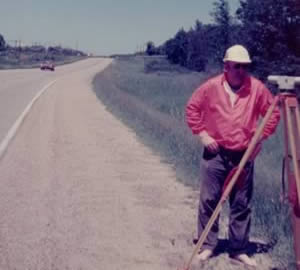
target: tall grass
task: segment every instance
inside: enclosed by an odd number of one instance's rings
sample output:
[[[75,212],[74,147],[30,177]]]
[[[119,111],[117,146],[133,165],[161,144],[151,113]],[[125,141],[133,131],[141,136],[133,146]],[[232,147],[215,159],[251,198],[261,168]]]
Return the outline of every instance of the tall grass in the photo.
[[[135,57],[117,58],[110,67],[96,76],[93,83],[96,94],[106,105],[108,109],[133,129],[142,141],[160,153],[164,161],[172,165],[176,171],[178,180],[194,188],[198,188],[198,176],[201,153],[201,145],[188,129],[184,120],[184,110],[188,99],[199,84],[215,73],[215,70],[205,74],[188,71],[180,67],[168,64],[165,59]],[[252,205],[253,217],[252,236],[262,238],[271,243],[273,258],[280,258],[286,265],[293,261],[292,233],[290,224],[289,205],[280,201],[281,193],[281,160],[283,147],[282,140],[282,129],[280,125],[276,134],[266,142],[263,149],[256,162],[255,179],[255,190]]]

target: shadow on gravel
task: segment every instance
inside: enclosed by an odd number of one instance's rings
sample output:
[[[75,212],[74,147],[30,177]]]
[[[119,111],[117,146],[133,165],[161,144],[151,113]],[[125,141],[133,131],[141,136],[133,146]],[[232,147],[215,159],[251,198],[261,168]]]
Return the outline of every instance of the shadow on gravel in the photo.
[[[247,252],[248,256],[253,256],[256,254],[268,253],[269,252],[273,249],[276,244],[275,242],[266,243],[251,241],[248,243]],[[227,239],[222,239],[218,238],[218,244],[214,252],[214,257],[216,257],[220,255],[225,253],[229,253],[230,250],[229,245],[229,240]],[[269,269],[272,270],[287,270],[290,268],[280,267],[273,267]],[[196,245],[198,240],[199,239],[193,239],[193,244]]]
[[[274,247],[276,243],[270,243],[252,242],[250,241],[248,244],[247,250],[247,254],[250,256],[252,256],[256,254],[264,253],[268,253]],[[222,253],[227,253],[229,250],[229,241],[226,239],[219,239],[218,242],[218,244],[215,251],[216,256],[220,255]]]
[[[271,242],[271,243],[252,242],[250,241],[247,248],[247,254],[250,256],[254,256],[252,255],[263,253],[267,253],[271,250],[272,250],[276,243]],[[230,251],[229,246],[229,240],[227,239],[218,239],[218,244],[214,252],[215,256],[217,256],[223,253],[227,253]],[[194,239],[192,243],[197,244],[197,239]]]

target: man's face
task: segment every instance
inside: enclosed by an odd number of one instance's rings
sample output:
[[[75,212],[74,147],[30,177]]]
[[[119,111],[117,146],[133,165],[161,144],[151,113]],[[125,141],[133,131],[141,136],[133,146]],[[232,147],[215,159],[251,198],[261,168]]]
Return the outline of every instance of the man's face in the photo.
[[[232,87],[236,88],[240,88],[242,85],[248,73],[247,71],[249,66],[248,64],[234,62],[229,61],[225,63],[225,70],[227,74],[227,78],[228,82]]]

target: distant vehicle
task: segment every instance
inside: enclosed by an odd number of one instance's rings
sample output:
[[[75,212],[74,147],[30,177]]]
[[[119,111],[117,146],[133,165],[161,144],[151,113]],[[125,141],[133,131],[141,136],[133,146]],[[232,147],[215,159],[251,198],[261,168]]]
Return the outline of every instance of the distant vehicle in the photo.
[[[40,64],[40,69],[43,70],[49,70],[53,71],[55,70],[55,66],[54,63],[50,62],[51,61],[47,61],[45,62]]]

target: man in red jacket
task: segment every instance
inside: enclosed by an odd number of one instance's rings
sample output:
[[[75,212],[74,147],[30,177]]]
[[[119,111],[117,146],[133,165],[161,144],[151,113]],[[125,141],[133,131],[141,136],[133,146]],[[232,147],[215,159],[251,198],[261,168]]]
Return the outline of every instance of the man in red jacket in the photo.
[[[238,165],[255,132],[259,118],[264,116],[273,101],[273,96],[263,83],[248,74],[247,70],[251,60],[248,52],[242,45],[234,45],[227,50],[224,59],[224,73],[210,79],[200,86],[192,95],[186,107],[186,120],[193,133],[197,135],[204,147],[203,157],[201,161],[201,183],[198,219],[198,237],[200,237],[222,194],[222,190],[225,179],[231,170]],[[230,257],[250,266],[256,266],[255,260],[247,255],[247,247],[249,239],[250,219],[250,212],[249,203],[252,197],[254,160],[250,160],[245,168],[246,174],[241,187],[236,184],[229,197],[230,210],[229,223],[229,235]],[[199,260],[207,260],[212,256],[218,240],[218,219],[213,226],[198,256]],[[256,148],[256,153],[260,150],[262,141],[269,137],[275,130],[280,118],[280,112],[277,106],[266,125],[261,139]]]

